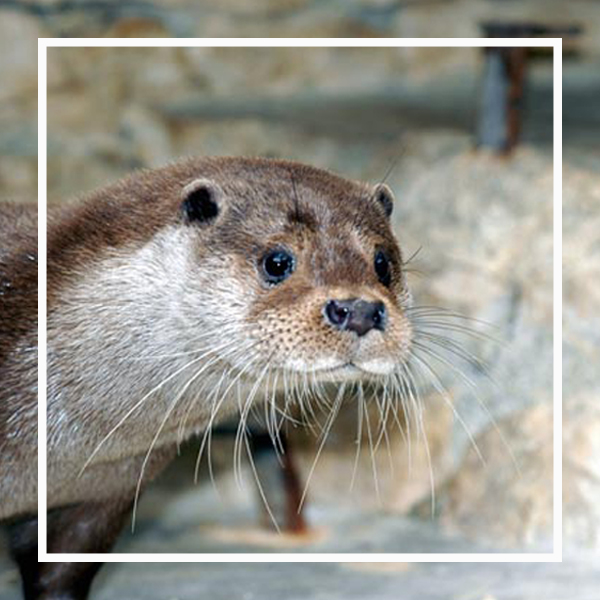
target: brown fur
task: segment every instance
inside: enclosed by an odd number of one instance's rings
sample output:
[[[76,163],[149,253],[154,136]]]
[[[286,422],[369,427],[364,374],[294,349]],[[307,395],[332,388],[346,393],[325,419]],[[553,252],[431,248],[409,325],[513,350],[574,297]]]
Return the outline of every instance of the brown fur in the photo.
[[[98,451],[121,416],[180,363],[159,361],[153,369],[131,360],[151,359],[153,352],[189,350],[195,328],[213,335],[208,344],[228,339],[230,327],[243,345],[251,342],[262,359],[281,369],[290,369],[290,358],[306,370],[321,363],[363,361],[366,366],[378,360],[401,363],[410,344],[410,327],[403,311],[409,302],[400,252],[390,228],[387,207],[379,201],[376,186],[353,182],[315,168],[285,161],[245,158],[188,159],[154,171],[143,171],[87,195],[80,202],[51,210],[48,225],[48,297],[49,383],[48,400],[49,506],[56,509],[75,503],[90,506],[130,506],[146,451],[181,382],[163,387]],[[35,510],[36,376],[35,368],[37,280],[35,220],[31,209],[13,207],[0,210],[4,249],[0,257],[0,369],[3,384],[0,393],[0,451],[11,472],[0,469],[0,490],[12,500],[0,517],[24,515]],[[335,330],[324,321],[323,308],[329,299],[355,298],[384,303],[390,317],[384,334],[377,331],[360,340],[349,332]],[[166,464],[174,447],[175,432],[185,414],[191,414],[186,436],[213,423],[209,409],[196,401],[205,391],[195,383],[167,421],[144,474],[145,482]],[[213,223],[187,225],[182,214],[182,190],[201,177],[217,189],[220,210]],[[298,258],[294,274],[281,285],[269,286],[260,276],[259,258],[274,247],[286,247]],[[392,260],[392,285],[381,285],[373,268],[374,253],[382,248]],[[231,365],[225,355],[201,380]],[[183,264],[186,281],[172,279]],[[66,548],[69,539],[53,541],[55,547]],[[87,459],[95,458],[81,475],[80,470]],[[223,415],[235,409],[233,405],[223,408]],[[246,377],[258,377],[251,369]]]
[[[0,436],[0,497],[3,505],[7,505],[14,494],[35,499],[37,488],[35,478],[20,479],[20,475],[26,463],[34,474],[37,468],[37,208],[33,205],[20,205],[4,203],[0,205]]]

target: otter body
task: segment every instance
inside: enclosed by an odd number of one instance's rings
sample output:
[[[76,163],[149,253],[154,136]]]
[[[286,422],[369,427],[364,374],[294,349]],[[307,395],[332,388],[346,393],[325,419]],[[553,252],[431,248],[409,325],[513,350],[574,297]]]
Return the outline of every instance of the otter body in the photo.
[[[292,381],[314,387],[330,381],[382,381],[398,375],[410,352],[412,332],[405,310],[410,304],[400,251],[388,224],[393,200],[387,186],[352,182],[316,168],[285,161],[243,158],[202,158],[182,161],[157,170],[140,172],[88,195],[76,203],[50,210],[48,228],[48,462],[49,552],[108,551],[139,490],[173,457],[178,442],[207,429],[234,411],[246,416],[251,405],[268,399]],[[33,566],[32,516],[36,511],[37,372],[36,367],[37,309],[36,222],[34,210],[15,207],[1,211],[2,243],[0,258],[0,372],[3,384],[0,391],[1,517],[19,523],[13,536],[13,551],[25,576],[33,577],[36,586],[25,591],[31,597],[52,597],[48,590],[56,589],[65,598],[85,597],[96,568],[52,571],[52,564]]]

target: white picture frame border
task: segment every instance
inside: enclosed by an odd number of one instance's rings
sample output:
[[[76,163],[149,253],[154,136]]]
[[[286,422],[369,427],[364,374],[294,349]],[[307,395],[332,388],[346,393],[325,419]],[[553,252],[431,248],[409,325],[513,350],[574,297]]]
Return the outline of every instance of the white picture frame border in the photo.
[[[39,392],[38,467],[38,561],[43,562],[255,562],[259,563],[296,562],[562,562],[562,38],[289,38],[285,39],[265,38],[38,38],[38,145],[39,269],[38,274],[39,356],[38,379]],[[472,47],[544,47],[553,49],[553,124],[553,201],[554,205],[553,220],[553,324],[554,328],[553,347],[553,468],[553,552],[529,553],[250,553],[67,553],[47,553],[46,474],[46,418],[47,410],[46,387],[47,380],[46,341],[46,253],[47,185],[47,49],[57,47],[120,47],[124,48],[189,47],[267,47],[272,48],[295,47]]]

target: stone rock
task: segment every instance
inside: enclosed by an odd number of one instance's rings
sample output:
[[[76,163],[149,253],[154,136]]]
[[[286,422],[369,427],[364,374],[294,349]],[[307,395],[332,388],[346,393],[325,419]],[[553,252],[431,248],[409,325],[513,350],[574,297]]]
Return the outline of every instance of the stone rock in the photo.
[[[564,421],[563,428],[563,529],[564,543],[567,548],[600,548],[600,408],[595,395],[591,397],[572,397],[566,405],[563,414]]]
[[[511,548],[534,547],[544,551],[551,551],[553,527],[553,497],[552,406],[539,405],[506,418],[478,436],[476,440],[478,451],[470,450],[454,476],[445,484],[438,495],[438,517],[448,532],[460,533],[478,541],[486,541],[494,546]]]
[[[563,422],[563,534],[566,547],[600,547],[600,442],[600,416],[598,398],[600,387],[597,364],[600,353],[600,319],[597,314],[600,303],[600,211],[600,175],[597,162],[585,163],[594,170],[566,165],[563,170],[563,287],[563,391],[564,397]]]

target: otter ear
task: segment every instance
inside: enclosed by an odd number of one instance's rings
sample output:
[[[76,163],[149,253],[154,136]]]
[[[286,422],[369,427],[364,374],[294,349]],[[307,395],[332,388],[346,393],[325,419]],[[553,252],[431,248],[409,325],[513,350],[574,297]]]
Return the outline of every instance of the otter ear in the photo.
[[[204,224],[214,221],[218,215],[221,209],[221,201],[222,193],[220,188],[213,182],[207,179],[202,178],[194,180],[183,188],[181,193],[182,201],[181,208],[187,222]]]
[[[381,183],[376,186],[374,192],[374,196],[375,200],[381,204],[384,210],[387,217],[389,217],[393,210],[394,199],[394,195],[392,191],[387,184]]]

